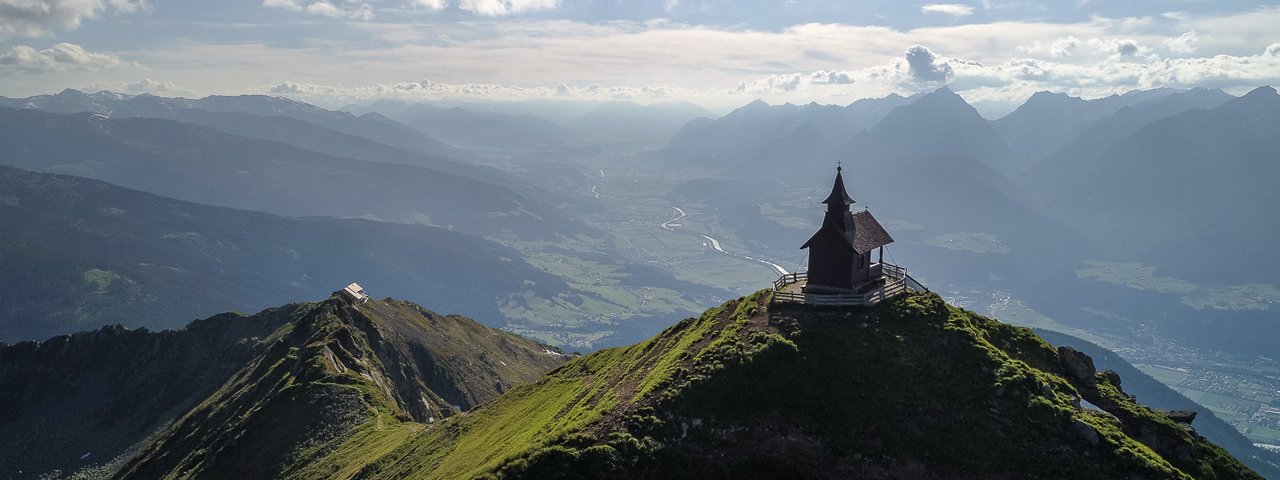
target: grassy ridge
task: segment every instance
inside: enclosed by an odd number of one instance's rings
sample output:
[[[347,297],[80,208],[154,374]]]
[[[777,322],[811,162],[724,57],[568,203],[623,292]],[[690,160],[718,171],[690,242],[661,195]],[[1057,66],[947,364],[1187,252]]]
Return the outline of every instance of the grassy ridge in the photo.
[[[629,347],[606,350],[570,362],[534,384],[516,388],[491,403],[413,434],[405,444],[381,456],[371,451],[356,456],[371,462],[353,476],[367,478],[791,478],[1120,478],[1259,478],[1218,448],[1164,416],[1137,404],[1121,390],[1111,372],[1074,375],[1060,353],[1031,332],[952,307],[933,294],[911,295],[873,308],[819,309],[771,304],[765,291],[676,324],[649,341]],[[1108,411],[1100,412],[1079,407],[1082,397]]]
[[[121,473],[121,477],[180,478],[191,476],[224,476],[322,478],[355,473],[360,459],[385,452],[422,427],[408,421],[428,422],[457,412],[456,402],[467,404],[492,398],[508,385],[518,383],[560,362],[560,354],[550,353],[547,347],[484,327],[462,318],[439,316],[407,302],[375,301],[352,307],[336,299],[299,308],[291,322],[262,342],[272,346],[218,391],[177,422],[164,435]],[[467,378],[468,384],[449,385],[441,395],[426,384],[446,384],[456,378]],[[466,372],[452,371],[468,365]]]

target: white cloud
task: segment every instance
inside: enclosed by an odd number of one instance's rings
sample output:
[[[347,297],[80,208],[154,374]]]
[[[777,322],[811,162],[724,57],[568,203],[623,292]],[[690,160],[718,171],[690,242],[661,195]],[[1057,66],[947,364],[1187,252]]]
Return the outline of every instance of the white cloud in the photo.
[[[1076,49],[1081,43],[1079,39],[1074,36],[1069,35],[1055,40],[1050,44],[1046,45],[1039,41],[1034,42],[1029,46],[1018,46],[1014,48],[1016,52],[1024,54],[1036,54],[1047,53],[1054,58],[1063,58],[1068,57],[1074,54]]]
[[[498,16],[524,13],[558,8],[561,0],[458,0],[458,8],[483,16]]]
[[[699,92],[662,85],[616,86],[604,86],[597,84],[578,86],[561,83],[551,86],[527,86],[472,83],[443,83],[425,79],[420,81],[365,85],[353,87],[295,82],[285,82],[258,90],[263,93],[294,97],[311,102],[334,105],[383,99],[395,99],[411,101],[437,100],[447,98],[462,98],[476,100],[502,100],[507,101],[552,98],[603,101],[629,101],[648,102],[677,98],[683,99],[697,96]]]
[[[853,84],[855,81],[851,73],[847,71],[836,70],[824,71],[820,70],[811,73],[808,78],[811,84],[821,84],[842,85]]]
[[[408,7],[425,9],[435,11],[439,11],[445,9],[448,5],[446,0],[412,0],[408,1]]]
[[[70,30],[78,28],[84,19],[92,19],[105,12],[128,14],[151,9],[150,3],[146,0],[0,0],[0,39],[15,37],[33,37],[50,35],[58,30]]]
[[[302,11],[304,7],[302,3],[298,0],[263,0],[262,5],[266,7],[281,8],[296,11]]]
[[[1280,43],[1274,43],[1265,48],[1264,56],[1271,57],[1280,57]]]
[[[1078,39],[1073,36],[1068,36],[1059,39],[1054,42],[1050,48],[1050,55],[1056,58],[1061,58],[1070,56],[1078,46],[1080,42]]]
[[[344,18],[371,21],[375,16],[375,4],[394,7],[402,7],[415,11],[440,12],[454,5],[460,10],[481,16],[492,17],[518,14],[555,9],[560,6],[561,0],[371,0],[367,1],[357,0],[262,0],[262,7],[277,8],[332,18]]]
[[[1175,38],[1165,40],[1163,44],[1168,50],[1174,53],[1184,54],[1193,53],[1196,49],[1195,43],[1198,39],[1197,33],[1193,30],[1182,34]]]
[[[369,3],[351,0],[337,0],[336,2],[328,0],[263,0],[262,6],[266,7],[283,9],[331,18],[354,19],[367,21],[374,19],[374,9]]]
[[[197,96],[198,92],[178,85],[170,81],[159,81],[151,79],[144,79],[137,82],[129,83],[119,86],[118,90],[125,93],[134,94],[150,93],[150,94],[170,96],[174,95],[183,96]]]
[[[6,53],[0,55],[0,75],[19,73],[39,74],[64,71],[114,69],[136,66],[112,54],[94,53],[87,51],[78,45],[67,43],[60,43],[48,49],[37,50],[29,46],[14,46]]]
[[[735,92],[744,93],[766,93],[789,92],[797,90],[800,86],[802,82],[802,75],[798,73],[787,74],[771,75],[755,81],[743,81],[738,83],[734,90]]]
[[[926,4],[921,7],[921,12],[928,14],[934,13],[941,14],[950,15],[955,17],[959,17],[972,15],[974,11],[974,7],[966,4]]]

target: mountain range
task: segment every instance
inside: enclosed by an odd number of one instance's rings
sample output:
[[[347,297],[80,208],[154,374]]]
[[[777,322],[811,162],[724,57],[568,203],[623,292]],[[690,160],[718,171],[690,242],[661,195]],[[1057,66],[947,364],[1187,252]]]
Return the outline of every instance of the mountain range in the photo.
[[[292,216],[362,217],[394,222],[428,224],[485,235],[506,231],[535,238],[582,232],[585,228],[559,216],[555,209],[501,186],[445,172],[412,166],[355,160],[312,151],[279,142],[246,138],[196,125],[155,118],[114,118],[95,113],[62,115],[33,110],[0,108],[0,141],[12,148],[0,163],[27,169],[77,175],[183,200],[212,205],[251,209]]]
[[[532,292],[549,297],[567,288],[561,279],[531,267],[517,251],[480,238],[432,227],[324,217],[296,218],[188,203],[82,178],[0,167],[0,223],[21,227],[0,229],[0,256],[9,267],[0,270],[0,282],[21,293],[0,298],[0,340],[31,340],[119,323],[131,327],[178,328],[189,320],[231,309],[253,311],[300,298],[320,296],[357,280],[372,292],[419,300],[484,319],[492,325],[506,325],[499,307],[511,295]]]

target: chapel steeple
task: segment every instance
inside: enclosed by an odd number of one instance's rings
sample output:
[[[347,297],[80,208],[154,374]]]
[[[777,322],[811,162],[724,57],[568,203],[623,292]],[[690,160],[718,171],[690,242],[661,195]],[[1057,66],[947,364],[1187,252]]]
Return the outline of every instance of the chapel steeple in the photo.
[[[838,166],[834,184],[831,192],[827,198],[822,203],[828,205],[828,211],[838,210],[849,211],[849,206],[856,202],[848,195],[842,176],[842,167]]]

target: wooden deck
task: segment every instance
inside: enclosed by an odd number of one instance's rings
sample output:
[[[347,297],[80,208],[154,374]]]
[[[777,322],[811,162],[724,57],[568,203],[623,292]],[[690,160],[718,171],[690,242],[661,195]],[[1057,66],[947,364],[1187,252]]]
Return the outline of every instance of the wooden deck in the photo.
[[[924,290],[922,286],[908,275],[905,268],[891,264],[884,263],[872,265],[883,269],[883,285],[866,292],[830,294],[804,293],[803,288],[807,282],[807,273],[803,272],[783,275],[774,284],[774,302],[814,305],[849,306],[867,306],[874,305],[898,295],[913,290]]]

